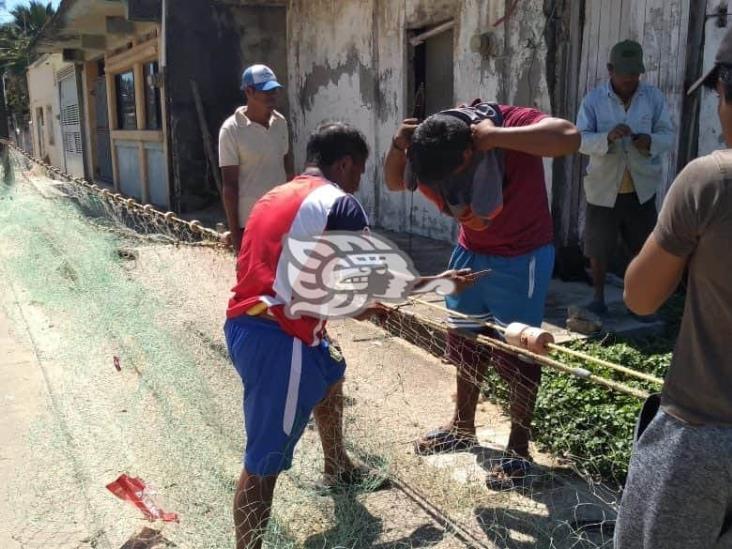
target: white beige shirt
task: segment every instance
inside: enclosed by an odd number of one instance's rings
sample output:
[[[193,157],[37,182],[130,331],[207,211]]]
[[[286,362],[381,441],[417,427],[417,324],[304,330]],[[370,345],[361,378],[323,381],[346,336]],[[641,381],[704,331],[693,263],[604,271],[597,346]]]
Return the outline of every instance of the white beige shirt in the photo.
[[[284,167],[284,157],[289,149],[289,137],[286,119],[278,112],[274,111],[270,119],[269,129],[252,121],[246,115],[246,107],[241,107],[223,123],[219,136],[219,167],[239,166],[239,227],[244,227],[253,206],[258,199],[274,187],[286,182],[286,175]]]

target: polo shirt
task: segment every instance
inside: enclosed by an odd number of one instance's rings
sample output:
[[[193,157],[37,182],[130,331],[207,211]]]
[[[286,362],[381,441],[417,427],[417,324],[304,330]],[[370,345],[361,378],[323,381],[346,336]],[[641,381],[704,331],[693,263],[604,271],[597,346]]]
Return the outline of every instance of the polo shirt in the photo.
[[[243,228],[256,201],[267,192],[276,186],[285,183],[287,179],[284,167],[284,157],[289,149],[289,137],[286,119],[278,112],[274,111],[270,119],[269,129],[252,121],[246,115],[246,107],[241,107],[223,123],[219,135],[219,167],[239,166],[238,188],[239,192],[239,226]]]

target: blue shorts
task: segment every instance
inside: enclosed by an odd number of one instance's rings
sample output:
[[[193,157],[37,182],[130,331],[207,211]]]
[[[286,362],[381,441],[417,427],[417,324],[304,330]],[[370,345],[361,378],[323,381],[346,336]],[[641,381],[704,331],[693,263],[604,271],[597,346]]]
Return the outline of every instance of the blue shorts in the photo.
[[[338,350],[325,341],[314,347],[307,346],[299,339],[286,334],[276,322],[254,317],[243,316],[226,320],[224,328],[230,357],[244,384],[244,418],[246,437],[244,468],[251,474],[261,476],[274,475],[291,467],[294,449],[302,435],[315,406],[325,398],[330,388],[343,378],[346,363]]]
[[[446,297],[447,308],[476,318],[477,322],[455,317],[450,318],[450,325],[455,328],[478,330],[483,326],[482,322],[494,322],[505,326],[513,322],[520,322],[533,326],[541,326],[544,315],[545,303],[553,270],[555,251],[553,245],[546,245],[524,255],[513,257],[504,257],[474,253],[458,245],[454,250],[449,263],[449,269],[471,268],[474,272],[491,268],[492,272],[480,278],[474,285],[457,295]]]

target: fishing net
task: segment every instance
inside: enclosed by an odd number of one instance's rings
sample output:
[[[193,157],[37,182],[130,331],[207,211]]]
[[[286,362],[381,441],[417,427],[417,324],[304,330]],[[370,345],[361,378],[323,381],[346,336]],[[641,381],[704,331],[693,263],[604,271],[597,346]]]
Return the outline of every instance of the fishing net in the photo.
[[[18,512],[8,527],[16,540],[28,547],[132,547],[148,538],[147,547],[223,548],[233,546],[232,498],[240,470],[244,439],[241,382],[230,363],[222,331],[226,302],[236,274],[233,254],[217,244],[217,234],[63,177],[12,151],[4,157],[0,201],[0,276],[5,287],[0,304],[18,335],[32,349],[43,375],[47,395],[28,435],[33,454],[11,482]],[[501,380],[495,372],[515,367],[517,357],[480,342],[458,339],[466,363],[490,363],[488,378],[473,380],[482,390],[476,421],[480,445],[465,452],[424,457],[414,455],[413,440],[451,418],[455,389],[455,365],[444,359],[447,346],[446,315],[419,303],[409,303],[382,317],[378,324],[348,320],[330,323],[329,332],[339,343],[348,362],[344,402],[346,440],[353,457],[391,481],[391,488],[327,494],[317,487],[324,463],[316,427],[311,421],[296,451],[294,467],[278,480],[272,519],[264,538],[267,547],[611,547],[615,508],[624,471],[607,465],[627,461],[633,421],[641,400],[559,371],[545,369],[535,417],[554,440],[532,447],[536,462],[522,481],[486,486],[487,473],[501,457],[510,427],[506,412],[517,388]],[[140,510],[113,497],[105,487],[123,474],[144,479],[157,505],[179,516],[179,522],[146,523]],[[555,414],[553,404],[567,406],[563,393],[580,394],[586,389],[587,401],[571,403],[577,414]],[[569,432],[585,432],[585,452],[560,434]],[[626,414],[618,432],[611,432],[609,416]],[[627,381],[627,385],[646,392],[654,387],[648,381]],[[596,367],[593,372],[618,381],[618,372]]]

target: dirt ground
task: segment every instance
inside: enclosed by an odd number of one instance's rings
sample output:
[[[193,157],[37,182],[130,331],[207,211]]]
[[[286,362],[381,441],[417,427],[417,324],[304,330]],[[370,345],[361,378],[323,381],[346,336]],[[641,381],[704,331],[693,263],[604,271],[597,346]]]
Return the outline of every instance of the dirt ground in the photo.
[[[550,457],[537,454],[536,486],[526,491],[492,491],[484,485],[485,467],[507,437],[508,422],[495,406],[483,402],[479,408],[481,448],[472,452],[432,458],[418,458],[411,451],[411,440],[450,417],[455,373],[450,366],[369,324],[350,321],[334,324],[332,332],[341,344],[349,364],[347,384],[347,435],[355,455],[367,461],[382,459],[386,473],[397,481],[391,490],[332,499],[310,494],[320,466],[316,431],[309,429],[302,443],[293,473],[285,475],[278,494],[289,492],[277,509],[278,520],[285,524],[297,547],[417,547],[421,546],[450,547],[574,547],[583,535],[578,535],[578,510],[600,522],[611,517],[611,511],[566,471],[558,470]],[[54,394],[70,381],[62,370],[53,372],[54,345],[64,345],[62,334],[55,334],[52,319],[44,318],[43,310],[8,292],[10,285],[3,281],[2,347],[8,350],[0,362],[4,407],[0,436],[11,443],[3,448],[0,472],[4,495],[0,515],[2,547],[121,547],[143,526],[134,511],[104,492],[103,485],[117,474],[89,457],[105,451],[82,433],[89,423],[106,422],[107,430],[126,429],[123,414],[101,418],[94,414],[69,420],[54,405]],[[219,322],[204,321],[194,329],[178,288],[168,287],[174,319],[188,325],[193,338],[223,346]],[[214,370],[219,390],[228,394],[236,419],[226,430],[238,433],[240,386],[229,370]],[[181,524],[163,527],[164,535],[179,547],[198,547],[187,542],[184,523],[195,517],[184,515]],[[176,250],[165,249],[141,255],[140,264],[160,261],[159,269]],[[225,463],[215,464],[234,481],[240,456],[233,450]],[[98,387],[89,398],[110,402],[116,400],[109,387]],[[55,484],[50,499],[26,485],[26,480],[38,485]],[[131,433],[144,438],[155,419],[144,425],[135,426]],[[186,471],[173,471],[165,483],[180,482]],[[128,464],[143,462],[163,456],[135,456]],[[99,517],[120,516],[114,527]],[[229,513],[221,501],[214,512]],[[37,352],[29,337],[42,340]],[[241,447],[241,440],[231,440],[232,447]],[[102,505],[108,512],[95,512]],[[88,444],[74,444],[80,438]]]
[[[0,547],[107,548],[158,547],[213,548],[233,546],[230,504],[243,450],[241,384],[228,360],[221,327],[229,290],[235,275],[232,255],[208,249],[124,242],[138,253],[135,260],[108,267],[120,287],[107,291],[75,282],[74,307],[39,299],[33,288],[1,267],[12,255],[28,251],[0,247],[0,397],[3,403],[0,436],[6,443],[0,451]],[[393,483],[389,490],[324,497],[314,488],[323,462],[315,429],[309,427],[297,450],[293,469],[284,474],[277,488],[273,525],[266,543],[268,547],[440,547],[553,547],[611,547],[613,507],[603,502],[613,496],[580,480],[555,460],[535,450],[536,464],[530,480],[520,487],[495,490],[485,485],[486,471],[508,437],[508,421],[496,406],[483,401],[478,413],[480,447],[469,452],[426,458],[413,455],[412,440],[450,418],[454,391],[454,369],[420,349],[366,322],[332,322],[330,332],[339,341],[348,362],[347,381],[346,434],[352,455],[383,472]],[[114,498],[104,487],[124,471],[156,485],[163,508],[180,513],[180,523],[147,523],[133,507]],[[111,321],[95,314],[101,298],[122,306]],[[83,276],[82,261],[66,253],[64,265]],[[155,529],[152,541],[139,541],[144,528]],[[121,373],[113,369],[112,356],[121,356]],[[63,236],[49,235],[60,249]],[[39,263],[40,276],[50,265]]]

